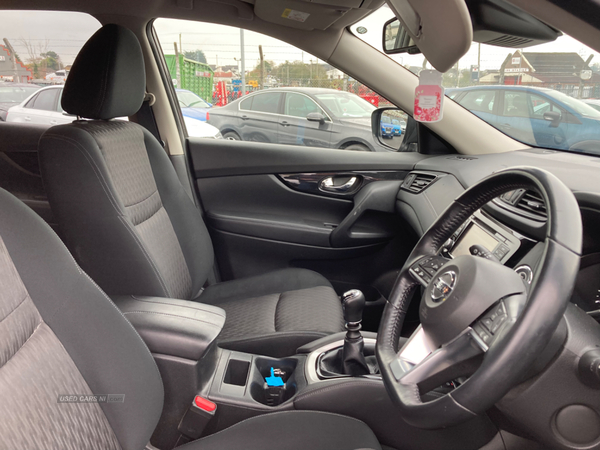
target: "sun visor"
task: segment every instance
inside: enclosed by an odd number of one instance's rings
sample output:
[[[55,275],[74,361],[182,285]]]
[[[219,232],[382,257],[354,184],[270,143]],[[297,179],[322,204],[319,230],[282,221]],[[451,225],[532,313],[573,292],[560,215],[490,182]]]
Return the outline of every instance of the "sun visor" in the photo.
[[[473,28],[468,8],[464,0],[386,0],[386,2],[397,17],[402,23],[415,44],[434,68],[441,72],[447,72],[469,49],[473,39]]]
[[[313,2],[303,1],[256,0],[254,6],[254,12],[257,17],[269,22],[289,27],[307,30],[325,30],[345,15],[350,9],[347,4],[343,6],[331,6]],[[328,2],[331,1],[337,4],[336,0],[323,0]]]

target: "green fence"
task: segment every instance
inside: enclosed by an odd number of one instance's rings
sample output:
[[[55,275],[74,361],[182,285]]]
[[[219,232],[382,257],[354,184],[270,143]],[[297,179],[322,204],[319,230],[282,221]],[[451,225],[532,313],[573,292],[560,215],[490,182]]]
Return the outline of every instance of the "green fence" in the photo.
[[[180,77],[180,84],[175,87],[189,90],[195,93],[208,102],[212,102],[213,80],[214,71],[206,64],[182,57],[184,55],[179,55]],[[166,62],[172,79],[176,80],[176,55],[165,55]]]

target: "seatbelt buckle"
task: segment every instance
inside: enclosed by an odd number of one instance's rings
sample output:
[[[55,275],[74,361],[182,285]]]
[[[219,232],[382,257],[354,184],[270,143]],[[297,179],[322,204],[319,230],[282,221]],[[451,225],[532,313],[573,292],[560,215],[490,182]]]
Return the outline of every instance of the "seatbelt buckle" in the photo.
[[[190,407],[182,419],[178,427],[179,432],[192,439],[196,439],[200,437],[206,426],[214,416],[218,406],[213,402],[198,395],[194,399]]]

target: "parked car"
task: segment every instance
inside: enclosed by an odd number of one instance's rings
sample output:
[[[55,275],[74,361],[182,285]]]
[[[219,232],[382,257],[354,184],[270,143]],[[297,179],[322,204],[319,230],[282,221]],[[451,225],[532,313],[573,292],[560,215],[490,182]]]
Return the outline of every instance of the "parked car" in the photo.
[[[371,114],[376,107],[354,94],[337,90],[320,88],[274,88],[247,95],[223,107],[212,108],[207,122],[216,126],[226,139],[321,147],[339,148],[362,151],[390,151],[374,139],[371,127]]]
[[[76,117],[66,114],[62,109],[60,100],[62,96],[63,85],[56,85],[43,88],[38,88],[37,92],[29,96],[18,105],[11,107],[8,111],[7,122],[28,123],[46,125],[58,125],[72,122]]]
[[[40,89],[41,88],[37,87],[38,91],[24,100],[19,105],[11,107],[8,112],[7,122],[31,123],[51,126],[73,122],[77,117],[64,113],[60,102],[64,86],[60,85],[56,85]],[[217,138],[223,138],[217,128],[194,116],[194,108],[182,108],[184,119],[189,136],[194,137]]]
[[[185,89],[176,89],[176,95],[184,117],[186,117],[202,121],[207,121],[207,113],[210,108],[212,108],[212,104],[206,101],[196,94],[195,93]]]
[[[0,121],[6,121],[6,118],[8,109],[20,103],[41,88],[39,86],[30,84],[23,83],[1,82],[0,85]]]
[[[532,145],[567,150],[580,150],[600,154],[600,111],[579,100],[552,89],[521,86],[478,86],[472,87],[446,90],[446,94],[461,105],[495,127],[521,142]]]
[[[392,119],[392,124],[394,136],[400,136],[402,133],[402,129],[401,122],[397,119]]]
[[[600,111],[600,99],[584,99],[582,101],[590,106],[595,109],[599,111]]]
[[[395,135],[394,128],[391,118],[387,116],[382,116],[381,121],[381,137],[384,138],[391,138]]]
[[[68,76],[69,72],[69,70],[57,70],[56,72],[48,74],[45,76],[45,80],[46,80],[55,84],[64,84]]]

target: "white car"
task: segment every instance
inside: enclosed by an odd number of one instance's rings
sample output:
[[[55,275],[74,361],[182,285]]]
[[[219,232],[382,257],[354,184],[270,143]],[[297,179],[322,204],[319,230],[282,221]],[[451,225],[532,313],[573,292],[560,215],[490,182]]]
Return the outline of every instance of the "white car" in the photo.
[[[61,124],[69,123],[77,118],[64,112],[62,109],[60,101],[62,94],[63,86],[50,86],[41,89],[26,99],[18,105],[11,107],[8,111],[6,122],[29,123],[47,125],[51,126]]]
[[[51,126],[69,123],[77,119],[76,117],[65,112],[62,108],[61,103],[61,99],[64,86],[60,85],[43,88],[27,98],[20,104],[10,108],[7,115],[6,122],[39,124]],[[222,138],[221,134],[217,128],[202,121],[188,117],[184,117],[187,130],[190,137],[215,138]],[[127,118],[121,118],[120,119],[127,120]]]

